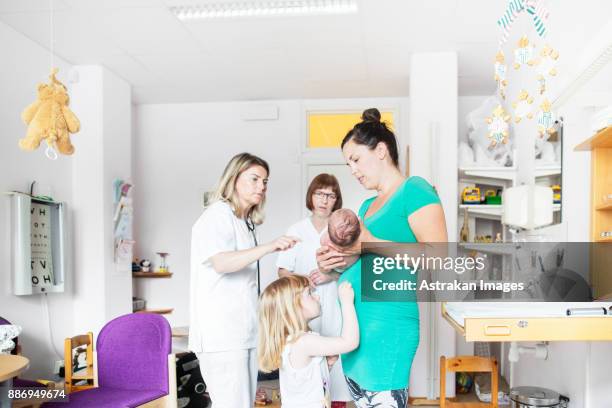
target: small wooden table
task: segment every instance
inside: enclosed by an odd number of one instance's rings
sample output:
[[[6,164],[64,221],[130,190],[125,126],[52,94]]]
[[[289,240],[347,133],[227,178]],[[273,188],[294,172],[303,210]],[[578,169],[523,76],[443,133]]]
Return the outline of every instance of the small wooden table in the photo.
[[[8,398],[8,394],[7,390],[12,387],[12,379],[20,374],[29,367],[29,360],[23,356],[17,355],[0,355],[0,407],[5,408],[11,408],[11,402]]]
[[[29,360],[23,356],[17,355],[6,355],[2,354],[0,357],[0,382],[4,382],[13,378],[17,376],[24,371],[29,367]]]

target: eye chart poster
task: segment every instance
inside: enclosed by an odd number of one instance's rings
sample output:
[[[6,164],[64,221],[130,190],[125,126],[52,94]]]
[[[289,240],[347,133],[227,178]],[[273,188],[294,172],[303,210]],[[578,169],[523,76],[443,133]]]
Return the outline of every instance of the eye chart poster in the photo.
[[[51,240],[50,209],[47,205],[33,202],[31,205],[31,279],[33,290],[40,292],[44,292],[49,287],[53,286],[53,269]]]

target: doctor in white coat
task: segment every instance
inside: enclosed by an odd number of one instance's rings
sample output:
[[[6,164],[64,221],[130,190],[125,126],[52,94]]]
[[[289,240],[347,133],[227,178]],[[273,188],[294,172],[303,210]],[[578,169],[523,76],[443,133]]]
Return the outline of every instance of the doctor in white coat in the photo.
[[[287,232],[288,236],[298,237],[300,241],[292,248],[279,254],[277,262],[278,272],[280,277],[295,273],[309,277],[319,296],[321,305],[321,316],[309,322],[310,328],[324,336],[337,336],[341,335],[342,319],[341,310],[338,302],[337,281],[339,274],[335,272],[327,273],[321,273],[318,269],[316,259],[316,250],[321,246],[320,241],[321,235],[326,231],[329,218],[332,212],[342,207],[342,198],[340,188],[336,177],[329,174],[323,173],[316,176],[309,185],[306,196],[306,207],[311,211],[311,215],[289,227]],[[343,406],[339,403],[352,400],[346,384],[340,360],[332,366],[330,374],[330,389],[332,401],[336,402],[335,406]]]
[[[258,260],[267,254],[288,249],[296,244],[297,238],[283,236],[269,243],[258,244],[255,226],[262,223],[269,171],[269,165],[263,160],[246,152],[233,157],[225,168],[211,205],[207,207],[192,228],[191,258],[189,349],[197,354],[204,379],[214,408],[242,408],[254,406],[257,380],[257,283]]]

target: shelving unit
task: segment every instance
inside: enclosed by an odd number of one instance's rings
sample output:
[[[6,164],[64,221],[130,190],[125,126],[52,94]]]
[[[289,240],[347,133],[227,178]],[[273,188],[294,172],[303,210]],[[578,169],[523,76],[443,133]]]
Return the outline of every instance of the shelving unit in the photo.
[[[503,241],[507,241],[508,230],[500,223],[503,211],[503,205],[471,204],[459,204],[458,209],[458,234],[463,224],[464,210],[468,210],[470,241],[474,241],[475,235],[490,235],[494,240],[497,233],[500,233]],[[459,192],[463,191],[463,187],[476,186],[481,187],[481,192],[491,189],[503,189],[515,186],[517,178],[517,167],[473,167],[459,167]],[[535,178],[537,184],[546,185],[560,184],[561,174],[561,166],[557,163],[548,165],[540,165],[535,167]],[[553,204],[555,214],[560,214],[562,204]]]
[[[467,204],[461,204],[459,207],[462,213],[464,209],[468,209],[468,213],[472,213],[476,215],[481,217],[479,218],[494,219],[500,220],[503,212],[503,205],[495,205],[477,204],[473,205]],[[553,204],[553,211],[557,212],[561,210],[561,204]]]
[[[173,273],[171,272],[132,272],[132,278],[137,279],[168,279],[172,277]],[[134,311],[134,313],[148,313],[165,314],[169,314],[173,312],[173,308],[147,308],[142,310]],[[136,293],[135,289],[133,293]]]
[[[607,296],[612,293],[612,275],[609,271],[609,267],[612,263],[612,236],[603,237],[601,233],[612,230],[612,203],[604,200],[612,194],[612,125],[601,130],[587,140],[575,147],[575,151],[591,151],[591,223],[590,230],[592,242],[600,243],[602,245],[594,245],[591,250],[590,277],[593,286],[595,299]]]
[[[160,309],[145,309],[134,312],[135,313],[145,313],[164,314],[168,314],[172,313],[174,309],[172,308],[164,308]]]
[[[172,272],[133,272],[132,274],[133,278],[168,278],[172,276]]]

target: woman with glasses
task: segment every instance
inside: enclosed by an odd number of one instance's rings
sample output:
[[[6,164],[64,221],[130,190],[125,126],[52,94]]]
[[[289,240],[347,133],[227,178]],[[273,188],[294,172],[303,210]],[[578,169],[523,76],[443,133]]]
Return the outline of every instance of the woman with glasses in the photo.
[[[279,254],[277,264],[279,277],[287,276],[295,273],[308,277],[320,298],[321,308],[321,315],[309,323],[310,328],[324,336],[339,336],[341,332],[341,310],[338,302],[337,281],[339,276],[338,272],[324,273],[320,272],[317,266],[316,255],[316,250],[321,246],[320,241],[322,235],[326,230],[329,218],[332,212],[342,207],[342,198],[340,189],[337,179],[332,175],[323,173],[316,176],[309,185],[306,196],[306,207],[311,212],[309,216],[291,226],[287,231],[287,235],[296,237],[301,240],[292,248]],[[340,360],[332,366],[330,373],[332,407],[345,407],[345,402],[352,400],[346,385]]]
[[[257,277],[258,271],[257,262],[265,255],[293,247],[297,241],[295,237],[282,236],[271,242],[257,245],[255,226],[263,223],[263,213],[269,173],[269,167],[266,161],[248,153],[242,153],[233,157],[226,166],[210,204],[192,227],[191,256],[189,349],[197,354],[202,375],[215,408],[241,408],[254,406],[257,380],[257,308],[258,294]]]

